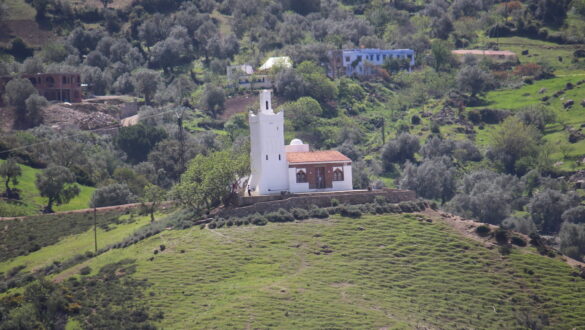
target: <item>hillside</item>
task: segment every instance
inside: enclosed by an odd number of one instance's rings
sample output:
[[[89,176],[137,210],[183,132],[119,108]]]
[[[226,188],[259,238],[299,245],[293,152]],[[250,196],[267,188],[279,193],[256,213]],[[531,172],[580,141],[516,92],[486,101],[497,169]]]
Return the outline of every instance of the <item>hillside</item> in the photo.
[[[168,230],[125,248],[112,250],[64,271],[53,278],[68,285],[77,281],[68,278],[72,276],[82,281],[100,276],[99,270],[108,265],[126,283],[145,283],[140,292],[125,297],[133,308],[148,311],[150,322],[164,328],[188,328],[195,324],[202,328],[248,327],[315,328],[365,327],[370,328],[436,327],[445,328],[506,328],[540,326],[555,328],[573,328],[585,324],[583,316],[585,280],[576,276],[575,270],[557,257],[540,256],[533,247],[513,247],[510,254],[503,255],[488,240],[473,235],[472,227],[464,237],[453,225],[453,221],[434,212],[418,214],[367,216],[357,219],[335,216],[326,220],[308,220],[300,222],[236,227],[212,230],[194,227],[186,230]],[[82,235],[69,237],[30,255],[0,264],[0,270],[22,263],[29,269],[51,261],[39,259],[36,255],[53,255],[53,251],[65,251],[76,245],[78,252],[91,248],[92,242]],[[122,237],[123,226],[109,234],[100,232],[100,236]],[[72,326],[82,321],[73,314],[68,324]],[[78,271],[89,266],[90,274],[79,276]],[[134,228],[141,226],[141,222],[134,222]],[[115,281],[101,288],[117,285]]]
[[[20,190],[21,199],[15,203],[8,203],[3,200],[0,203],[0,208],[3,216],[10,216],[33,215],[38,214],[47,203],[47,198],[41,197],[39,191],[35,185],[36,175],[43,170],[35,169],[25,165],[19,165],[22,170],[22,177],[19,178],[19,184],[15,187]],[[80,185],[80,194],[67,203],[53,207],[55,211],[68,211],[87,208],[93,192],[96,188]],[[0,165],[6,160],[0,159]]]

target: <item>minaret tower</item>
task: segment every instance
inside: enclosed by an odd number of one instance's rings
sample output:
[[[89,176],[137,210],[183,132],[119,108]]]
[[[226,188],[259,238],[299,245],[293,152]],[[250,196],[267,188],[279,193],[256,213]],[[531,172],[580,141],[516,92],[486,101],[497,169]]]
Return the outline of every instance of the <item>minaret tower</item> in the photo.
[[[265,195],[278,193],[288,190],[288,163],[286,157],[284,141],[284,112],[274,113],[271,102],[271,90],[261,90],[259,98],[260,109],[257,114],[249,112],[249,119],[251,146],[250,160],[251,164],[251,175],[249,181],[250,188],[257,194]]]

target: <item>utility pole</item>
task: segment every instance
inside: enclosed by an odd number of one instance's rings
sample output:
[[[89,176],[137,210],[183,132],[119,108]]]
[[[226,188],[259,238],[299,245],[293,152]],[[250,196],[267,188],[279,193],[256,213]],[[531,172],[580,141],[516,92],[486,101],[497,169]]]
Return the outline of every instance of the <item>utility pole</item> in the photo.
[[[381,129],[383,145],[385,145],[386,140],[385,137],[385,120],[382,116],[381,121]]]
[[[97,254],[97,219],[97,209],[98,208],[94,207],[94,240],[95,250],[95,254]]]
[[[182,172],[185,168],[185,143],[184,139],[183,120],[183,116],[186,109],[185,107],[180,107],[180,112],[179,109],[175,109],[175,114],[177,119],[178,131],[178,136],[177,136],[179,143],[179,158],[181,169]]]

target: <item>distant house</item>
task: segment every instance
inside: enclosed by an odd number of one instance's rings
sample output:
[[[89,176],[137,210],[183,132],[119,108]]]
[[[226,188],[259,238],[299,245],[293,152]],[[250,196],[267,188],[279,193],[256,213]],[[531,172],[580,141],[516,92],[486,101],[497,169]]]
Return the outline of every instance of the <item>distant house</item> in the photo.
[[[230,87],[234,88],[259,89],[272,88],[273,78],[271,70],[277,67],[288,68],[292,68],[292,60],[286,56],[281,57],[270,57],[256,72],[252,66],[246,64],[242,65],[227,66],[227,76]]]
[[[486,50],[453,50],[452,53],[454,55],[462,62],[466,56],[470,56],[479,59],[488,58],[496,62],[518,62],[518,57],[514,52],[508,51]]]
[[[71,73],[42,73],[37,74],[24,74],[19,77],[29,79],[34,87],[38,90],[39,94],[43,96],[50,101],[55,101],[77,103],[82,101],[81,80],[79,74]],[[8,76],[0,77],[0,93],[4,94],[6,84],[16,77]]]
[[[397,49],[393,50],[381,49],[351,49],[349,50],[337,50],[329,51],[328,55],[329,59],[328,72],[329,77],[334,79],[341,76],[368,76],[375,75],[379,72],[378,68],[384,64],[388,60],[392,59],[403,60],[408,65],[408,71],[411,71],[415,64],[415,54],[414,50],[406,49]]]

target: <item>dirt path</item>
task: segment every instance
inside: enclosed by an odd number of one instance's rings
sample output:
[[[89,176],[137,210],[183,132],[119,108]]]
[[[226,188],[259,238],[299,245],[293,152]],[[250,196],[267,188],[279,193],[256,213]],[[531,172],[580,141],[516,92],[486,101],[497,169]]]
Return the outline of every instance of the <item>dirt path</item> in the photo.
[[[77,214],[92,213],[94,210],[94,208],[86,208],[88,209],[83,209],[68,211],[57,212],[48,214],[42,214],[30,216],[8,217],[0,217],[0,221],[20,220],[28,218],[43,216],[49,216],[69,214]],[[143,204],[141,203],[133,203],[129,204],[119,205],[114,206],[102,207],[96,208],[96,212],[100,213],[112,211],[118,211],[137,208]],[[172,201],[168,201],[161,204],[160,207],[162,208],[170,206],[175,203]]]
[[[124,127],[134,126],[134,125],[138,124],[139,120],[139,115],[135,115],[133,116],[127,117],[122,119],[121,121],[121,125]]]

